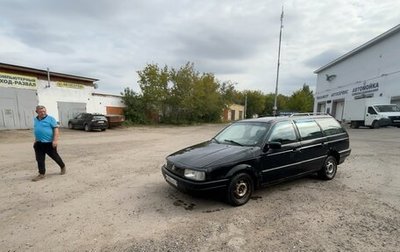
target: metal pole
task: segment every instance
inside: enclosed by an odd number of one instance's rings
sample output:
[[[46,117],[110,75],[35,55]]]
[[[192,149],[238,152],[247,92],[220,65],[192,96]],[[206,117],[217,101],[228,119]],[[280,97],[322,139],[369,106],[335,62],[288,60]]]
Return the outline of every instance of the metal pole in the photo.
[[[244,113],[244,119],[248,118],[247,117],[247,95],[246,93],[245,98]]]
[[[273,116],[276,116],[277,114],[277,105],[278,87],[279,74],[280,62],[280,57],[281,45],[281,41],[283,25],[283,18],[284,14],[283,5],[282,7],[282,11],[280,20],[281,20],[280,30],[279,39],[278,57],[277,67],[276,84],[275,91],[275,95],[273,111]]]
[[[48,84],[49,85],[45,86],[49,88],[50,86],[50,75],[49,68],[47,68],[47,72]]]

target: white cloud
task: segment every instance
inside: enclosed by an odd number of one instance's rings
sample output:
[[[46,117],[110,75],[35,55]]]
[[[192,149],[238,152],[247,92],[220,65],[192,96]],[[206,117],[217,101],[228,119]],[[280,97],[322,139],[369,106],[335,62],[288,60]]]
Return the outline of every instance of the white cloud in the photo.
[[[182,0],[114,1],[102,0],[93,2],[89,0],[72,1],[52,0],[33,1],[27,0],[3,0],[0,25],[5,28],[0,29],[0,62],[42,69],[48,67],[53,71],[100,79],[99,90],[104,92],[118,94],[128,86],[138,91],[136,71],[141,70],[149,63],[156,63],[161,66],[180,67],[189,61],[194,63],[197,71],[214,73],[219,80],[236,82],[239,90],[249,89],[262,91],[267,93],[274,92],[276,75],[278,40],[282,2],[285,8],[279,88],[280,93],[290,94],[306,83],[314,87],[316,78],[313,71],[332,60],[388,30],[400,22],[396,11],[400,6],[400,2],[393,0],[380,0],[350,1],[346,0],[312,1],[290,0],[286,1],[244,0],[198,1]]]

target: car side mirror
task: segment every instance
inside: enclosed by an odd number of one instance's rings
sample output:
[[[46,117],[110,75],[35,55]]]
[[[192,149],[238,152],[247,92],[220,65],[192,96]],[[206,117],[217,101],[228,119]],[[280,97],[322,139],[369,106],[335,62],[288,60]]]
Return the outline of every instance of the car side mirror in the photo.
[[[280,142],[269,142],[264,146],[264,150],[265,152],[269,150],[270,149],[281,149],[282,145]]]

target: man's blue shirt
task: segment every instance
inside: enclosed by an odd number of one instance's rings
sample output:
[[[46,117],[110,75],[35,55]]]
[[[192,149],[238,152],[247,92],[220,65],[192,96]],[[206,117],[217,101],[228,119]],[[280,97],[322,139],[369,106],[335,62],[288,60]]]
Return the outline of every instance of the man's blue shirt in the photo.
[[[40,120],[36,116],[34,119],[34,133],[36,141],[45,142],[52,142],[54,134],[53,129],[57,127],[58,127],[57,121],[51,116],[47,115],[47,116]]]

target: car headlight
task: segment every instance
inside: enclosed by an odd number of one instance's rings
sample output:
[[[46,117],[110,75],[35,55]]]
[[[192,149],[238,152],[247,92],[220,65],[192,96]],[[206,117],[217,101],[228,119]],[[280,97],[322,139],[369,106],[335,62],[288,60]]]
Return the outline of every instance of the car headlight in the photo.
[[[184,175],[186,178],[198,181],[204,181],[205,179],[205,172],[201,171],[197,171],[189,169],[185,169],[184,171]]]

